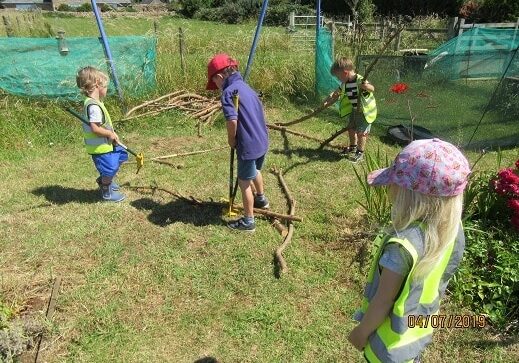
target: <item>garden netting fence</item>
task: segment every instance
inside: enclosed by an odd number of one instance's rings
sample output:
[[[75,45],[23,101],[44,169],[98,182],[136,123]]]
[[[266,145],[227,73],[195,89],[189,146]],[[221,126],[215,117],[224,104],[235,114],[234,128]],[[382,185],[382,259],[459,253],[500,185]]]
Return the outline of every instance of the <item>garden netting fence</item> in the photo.
[[[66,45],[68,52],[63,51],[63,45],[60,53],[59,40],[50,38],[0,38],[0,52],[3,60],[0,64],[0,88],[8,93],[23,96],[57,97],[66,99],[77,100],[80,96],[76,85],[75,76],[79,69],[88,65],[96,67],[110,75],[102,44],[98,38],[66,38]],[[155,88],[156,80],[156,41],[155,37],[135,36],[117,36],[109,38],[110,47],[119,81],[126,94],[136,96],[143,94]],[[116,92],[113,82],[109,89],[111,95]]]
[[[372,128],[372,132],[392,142],[387,133],[388,128],[398,125],[406,131],[426,129],[430,134],[451,142],[461,147],[474,149],[511,147],[519,144],[519,57],[517,50],[519,43],[519,33],[511,29],[482,29],[474,28],[450,40],[428,54],[409,53],[402,56],[396,55],[381,56],[369,76],[369,80],[376,88],[375,94],[378,107],[378,116]],[[330,79],[331,54],[327,62],[331,41],[326,39],[318,42],[316,58],[316,78],[318,93],[322,97],[337,86]],[[359,55],[356,60],[357,72],[362,75],[376,55]],[[397,83],[404,83],[409,88],[397,88],[398,93],[393,86]]]

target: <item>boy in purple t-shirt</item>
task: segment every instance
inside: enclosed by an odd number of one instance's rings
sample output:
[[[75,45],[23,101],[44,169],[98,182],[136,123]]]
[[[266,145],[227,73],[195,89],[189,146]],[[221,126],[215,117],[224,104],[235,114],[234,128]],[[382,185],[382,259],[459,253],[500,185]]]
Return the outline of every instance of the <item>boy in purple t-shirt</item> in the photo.
[[[237,69],[238,65],[237,61],[225,54],[217,54],[210,61],[208,65],[208,77],[207,90],[214,90],[218,89],[222,90],[221,99],[222,107],[227,126],[228,142],[231,148],[236,148],[238,159],[238,182],[242,195],[244,210],[244,217],[228,223],[228,228],[247,231],[255,231],[253,208],[269,208],[268,199],[264,196],[263,179],[260,171],[262,167],[269,143],[265,117],[263,107],[256,92],[245,83]],[[236,111],[233,102],[233,94],[237,93],[239,97],[239,106]],[[251,184],[253,184],[257,193],[254,197]]]

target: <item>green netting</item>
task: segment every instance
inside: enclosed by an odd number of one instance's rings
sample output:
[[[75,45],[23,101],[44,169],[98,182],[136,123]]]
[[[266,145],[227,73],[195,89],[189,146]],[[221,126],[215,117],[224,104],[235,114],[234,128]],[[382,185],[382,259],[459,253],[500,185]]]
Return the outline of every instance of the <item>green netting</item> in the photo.
[[[428,54],[426,66],[427,71],[438,73],[448,79],[473,78],[492,77],[497,78],[501,77],[507,68],[513,56],[513,52],[519,45],[519,31],[515,29],[473,28],[450,40]],[[512,64],[513,68],[507,71],[511,73],[517,73],[517,64]]]
[[[515,146],[519,144],[519,57],[516,52],[509,50],[506,55],[508,63],[499,67],[502,73],[495,71],[491,76],[455,78],[446,77],[449,71],[447,66],[444,72],[434,70],[439,63],[426,67],[428,56],[382,56],[368,77],[375,88],[379,116],[373,125],[372,132],[386,138],[388,126],[402,125],[408,129],[414,126],[425,127],[435,135],[462,147],[477,149]],[[357,61],[359,73],[363,73],[365,69],[375,56],[360,56]],[[399,94],[391,92],[391,86],[398,82],[405,82],[409,87],[407,92]],[[496,59],[491,57],[479,63],[480,69],[493,67]]]
[[[35,96],[58,97],[69,99],[76,99],[80,97],[76,84],[75,75],[80,68],[89,65],[94,66],[110,74],[102,45],[98,38],[66,38],[69,51],[67,55],[60,55],[57,39],[47,38],[5,38],[0,40],[0,52],[4,60],[0,65],[0,88],[9,93],[25,96]],[[156,39],[142,36],[109,37],[109,42],[118,78],[125,94],[130,95],[140,95],[154,88],[156,83]],[[116,90],[112,83],[110,87],[110,93],[114,94]]]
[[[333,52],[333,40],[332,35],[329,30],[325,28],[321,28],[319,34],[316,45],[316,60],[315,64],[316,88],[318,95],[322,98],[338,88],[341,83],[331,74],[330,69],[334,61]]]

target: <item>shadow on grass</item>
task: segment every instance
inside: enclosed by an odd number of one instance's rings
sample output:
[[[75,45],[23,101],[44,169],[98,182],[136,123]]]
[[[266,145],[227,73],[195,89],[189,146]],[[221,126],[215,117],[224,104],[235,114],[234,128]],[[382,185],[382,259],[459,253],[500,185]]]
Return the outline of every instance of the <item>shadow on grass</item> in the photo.
[[[191,204],[182,200],[174,200],[166,204],[162,204],[148,198],[143,198],[131,202],[130,205],[141,211],[148,211],[152,212],[148,216],[148,220],[152,223],[162,227],[166,227],[170,224],[177,222],[192,224],[196,226],[219,225],[223,223],[221,218],[222,212],[221,207],[208,205],[201,206]]]
[[[219,362],[216,358],[208,356],[209,357],[206,357],[200,358],[194,361],[194,363],[219,363]]]
[[[473,340],[469,342],[473,347],[479,349],[484,350],[488,350],[492,348],[501,347],[505,348],[510,346],[515,345],[519,342],[519,336],[518,335],[514,336],[510,336],[499,340],[481,339],[483,340]]]
[[[65,187],[58,185],[52,185],[37,188],[31,191],[32,194],[39,196],[43,196],[50,202],[61,205],[74,202],[85,203],[95,203],[101,201],[101,196],[99,190],[90,190],[80,189]]]
[[[322,149],[318,149],[318,147],[314,148],[310,148],[284,149],[283,150],[277,149],[273,149],[268,152],[280,155],[285,155],[289,154],[290,159],[292,155],[296,155],[299,157],[306,158],[306,160],[293,163],[284,170],[284,174],[294,169],[299,166],[305,165],[315,161],[328,162],[337,162],[344,158],[340,156],[339,152],[336,150],[331,150],[326,148]]]

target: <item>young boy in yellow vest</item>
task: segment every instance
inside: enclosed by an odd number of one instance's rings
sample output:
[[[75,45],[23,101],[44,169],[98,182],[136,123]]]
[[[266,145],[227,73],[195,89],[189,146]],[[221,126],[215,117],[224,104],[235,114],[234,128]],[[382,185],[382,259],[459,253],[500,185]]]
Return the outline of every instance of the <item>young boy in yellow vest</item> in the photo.
[[[376,118],[377,114],[376,102],[373,93],[376,88],[360,75],[356,73],[352,61],[348,58],[343,57],[334,62],[331,68],[331,72],[341,83],[340,87],[334,92],[324,101],[324,105],[328,106],[339,100],[339,113],[340,117],[344,117],[349,116],[349,121],[347,126],[350,144],[342,153],[351,161],[355,163],[362,160],[371,126]]]
[[[128,160],[128,154],[122,147],[118,145],[119,139],[113,128],[110,116],[103,103],[102,99],[106,96],[109,80],[108,76],[95,68],[89,66],[82,69],[77,73],[76,80],[77,86],[86,97],[84,104],[84,112],[91,126],[83,125],[83,133],[86,150],[92,157],[94,164],[100,175],[96,180],[101,190],[102,197],[103,201],[119,202],[125,199],[125,195],[119,192],[119,186],[113,181],[122,163]]]
[[[396,363],[418,361],[421,353],[432,340],[433,329],[443,316],[439,314],[440,302],[449,281],[461,261],[464,249],[464,236],[461,220],[463,201],[463,191],[467,184],[470,168],[467,160],[456,147],[438,139],[413,141],[399,153],[390,167],[372,172],[368,176],[368,183],[375,186],[380,185],[389,186],[389,195],[392,205],[391,215],[392,225],[376,238],[373,258],[361,308],[353,318],[359,322],[347,338],[357,349],[362,351],[368,362]]]

